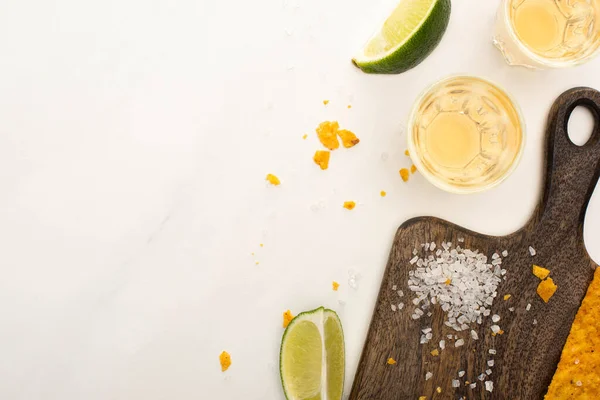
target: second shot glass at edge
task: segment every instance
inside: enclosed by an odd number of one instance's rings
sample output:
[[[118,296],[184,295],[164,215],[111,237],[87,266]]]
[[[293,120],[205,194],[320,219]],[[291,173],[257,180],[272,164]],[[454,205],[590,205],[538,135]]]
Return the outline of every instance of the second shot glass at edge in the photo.
[[[525,140],[525,125],[519,108],[511,97],[497,85],[481,78],[470,76],[450,76],[434,84],[425,91],[416,102],[409,118],[407,137],[410,155],[418,170],[435,186],[452,193],[472,193],[487,190],[497,185],[510,175],[517,165],[523,152]]]
[[[502,0],[498,11],[494,39],[494,43],[501,51],[508,64],[540,69],[551,68],[563,68],[582,64],[596,55],[600,49],[600,0]]]

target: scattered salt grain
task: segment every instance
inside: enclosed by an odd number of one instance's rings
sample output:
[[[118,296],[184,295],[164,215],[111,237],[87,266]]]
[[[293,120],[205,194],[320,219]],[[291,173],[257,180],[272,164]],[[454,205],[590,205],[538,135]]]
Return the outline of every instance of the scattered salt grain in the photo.
[[[397,309],[396,305],[392,304],[391,307],[391,308],[394,313]]]
[[[458,380],[452,380],[452,387],[454,388],[458,388],[460,385],[460,381]]]
[[[449,334],[448,336],[447,334],[447,338],[451,340],[453,339],[453,335]]]
[[[458,240],[458,242],[463,243],[465,239],[462,237],[460,237],[456,240]]]
[[[575,359],[574,364],[576,364],[576,365],[580,363],[580,360],[579,359]]]
[[[510,307],[509,310],[510,312],[514,312],[515,308],[514,310],[514,307]]]
[[[404,303],[399,303],[398,305],[398,309],[400,310],[404,308]]]
[[[491,328],[492,332],[497,334],[500,330],[500,327],[497,325],[492,325]]]
[[[433,251],[434,251],[436,247],[436,243],[435,242],[431,242],[430,246],[430,250]]]
[[[489,349],[488,352],[489,354],[494,355],[497,353],[495,349]]]
[[[508,251],[506,250],[505,249],[502,253],[503,258],[504,257],[507,257],[508,255]]]
[[[443,351],[445,348],[445,340],[440,340],[439,345],[439,346]]]
[[[464,345],[464,340],[462,339],[458,339],[455,343],[455,347],[460,347]]]
[[[495,322],[495,323],[500,321],[500,316],[496,314],[492,316],[492,321]]]
[[[403,291],[402,290],[398,290],[397,293],[399,297],[403,297],[404,295]]]
[[[536,250],[531,246],[529,246],[529,252],[531,256],[535,256],[536,254]]]
[[[486,390],[490,392],[494,391],[493,390],[493,382],[491,381],[486,381],[485,384]]]
[[[412,319],[416,320],[420,318],[420,316],[416,314],[412,314],[411,317]]]
[[[533,321],[533,325],[537,325],[537,319],[534,319]]]
[[[472,330],[471,331],[471,336],[473,340],[478,340],[478,335],[476,331]]]
[[[426,334],[431,332],[432,330],[432,328],[424,328],[426,329],[422,329],[422,333]]]
[[[459,371],[458,374],[459,377],[463,377],[465,375],[465,371]]]
[[[397,285],[393,285],[392,288],[392,290],[397,290]]]
[[[492,359],[493,360],[488,360],[487,364],[489,365],[487,366],[493,367],[494,365],[494,360]]]
[[[576,384],[577,386],[581,387],[582,386],[582,382],[581,381],[577,381]]]
[[[486,375],[483,373],[479,375],[478,378],[480,381],[484,381],[486,379]]]
[[[526,307],[526,311],[530,311],[531,307],[531,304],[528,304]]]
[[[486,369],[486,371],[485,371],[487,375],[491,375],[492,374],[492,370],[490,369]]]
[[[416,263],[419,259],[419,258],[420,257],[416,256],[414,257],[410,260],[410,264],[412,265]]]
[[[431,340],[433,336],[434,335],[430,332],[426,334],[426,336],[427,340]]]
[[[468,386],[472,389],[474,389],[476,387],[476,383],[474,382],[475,383],[472,383]]]
[[[425,379],[426,381],[432,378],[433,374],[431,372],[427,372],[425,376]]]

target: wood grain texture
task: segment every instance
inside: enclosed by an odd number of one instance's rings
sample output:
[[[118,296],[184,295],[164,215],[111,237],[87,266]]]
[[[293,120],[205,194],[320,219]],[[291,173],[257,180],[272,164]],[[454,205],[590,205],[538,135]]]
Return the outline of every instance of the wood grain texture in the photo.
[[[558,362],[572,323],[597,266],[588,255],[583,242],[583,225],[586,209],[600,174],[600,93],[590,88],[575,88],[564,93],[556,101],[550,111],[547,132],[545,183],[540,202],[529,222],[519,231],[504,237],[494,237],[480,234],[432,217],[417,218],[407,221],[397,231],[350,396],[351,400],[417,399],[420,395],[432,399],[487,399],[528,400],[543,399]],[[432,317],[425,316],[415,321],[411,317],[414,306],[407,284],[413,248],[421,249],[421,243],[435,241],[438,245],[445,240],[472,250],[478,249],[488,256],[506,249],[509,253],[501,266],[509,271],[498,288],[498,295],[492,307],[492,313],[502,317],[498,324],[506,332],[502,335],[491,336],[491,317],[485,318],[482,325],[472,324],[480,339],[473,341],[468,331],[459,333],[444,325],[445,315],[439,306],[432,306]],[[595,125],[592,137],[583,147],[575,146],[568,137],[567,123],[573,109],[580,105],[588,107],[594,115]],[[540,280],[531,273],[533,263],[549,268],[558,290],[546,305],[535,292]],[[494,392],[486,392],[483,383],[476,378],[488,368],[487,363],[490,359],[496,360],[491,377],[494,383]],[[433,328],[433,339],[427,344],[419,345],[421,329]],[[457,335],[465,340],[464,347],[454,348],[454,341],[446,338],[447,334]],[[447,347],[436,357],[430,355],[441,339],[446,339]],[[392,312],[391,304],[405,303],[404,310]],[[402,300],[392,288],[394,284],[406,294]],[[456,389],[451,386],[452,379],[460,379],[462,386]],[[477,382],[477,387],[471,390],[464,381]],[[529,245],[536,249],[537,253],[533,258],[528,251]],[[398,361],[396,365],[387,365],[388,356]],[[434,377],[425,382],[425,372],[432,372]],[[458,378],[457,373],[462,370],[466,371],[464,378]],[[513,296],[506,302],[502,298],[506,293]],[[496,349],[497,355],[488,354],[489,349]],[[525,311],[528,303],[532,303],[531,311]],[[458,243],[458,237],[464,238],[464,243]]]

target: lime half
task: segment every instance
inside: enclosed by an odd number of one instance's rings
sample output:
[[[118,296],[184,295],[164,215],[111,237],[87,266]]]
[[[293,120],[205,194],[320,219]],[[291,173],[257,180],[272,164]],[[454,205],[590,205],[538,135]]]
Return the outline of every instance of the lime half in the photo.
[[[353,63],[366,73],[401,73],[418,65],[436,48],[447,28],[451,11],[451,0],[401,0],[401,2],[387,19],[379,31],[369,41],[358,55],[353,58]]]
[[[338,400],[342,399],[345,365],[344,342],[343,332],[340,320],[335,312],[322,307],[315,310],[304,312],[295,317],[284,332],[280,353],[280,370],[283,389],[288,400]]]

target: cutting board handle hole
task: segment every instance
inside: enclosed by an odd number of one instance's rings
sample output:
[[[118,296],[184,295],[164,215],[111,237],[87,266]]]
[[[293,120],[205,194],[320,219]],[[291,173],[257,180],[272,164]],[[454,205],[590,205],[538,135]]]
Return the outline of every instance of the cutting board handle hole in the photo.
[[[593,134],[595,122],[595,117],[592,110],[585,106],[579,104],[572,112],[568,121],[567,130],[570,141],[577,146],[584,146],[589,140]]]

